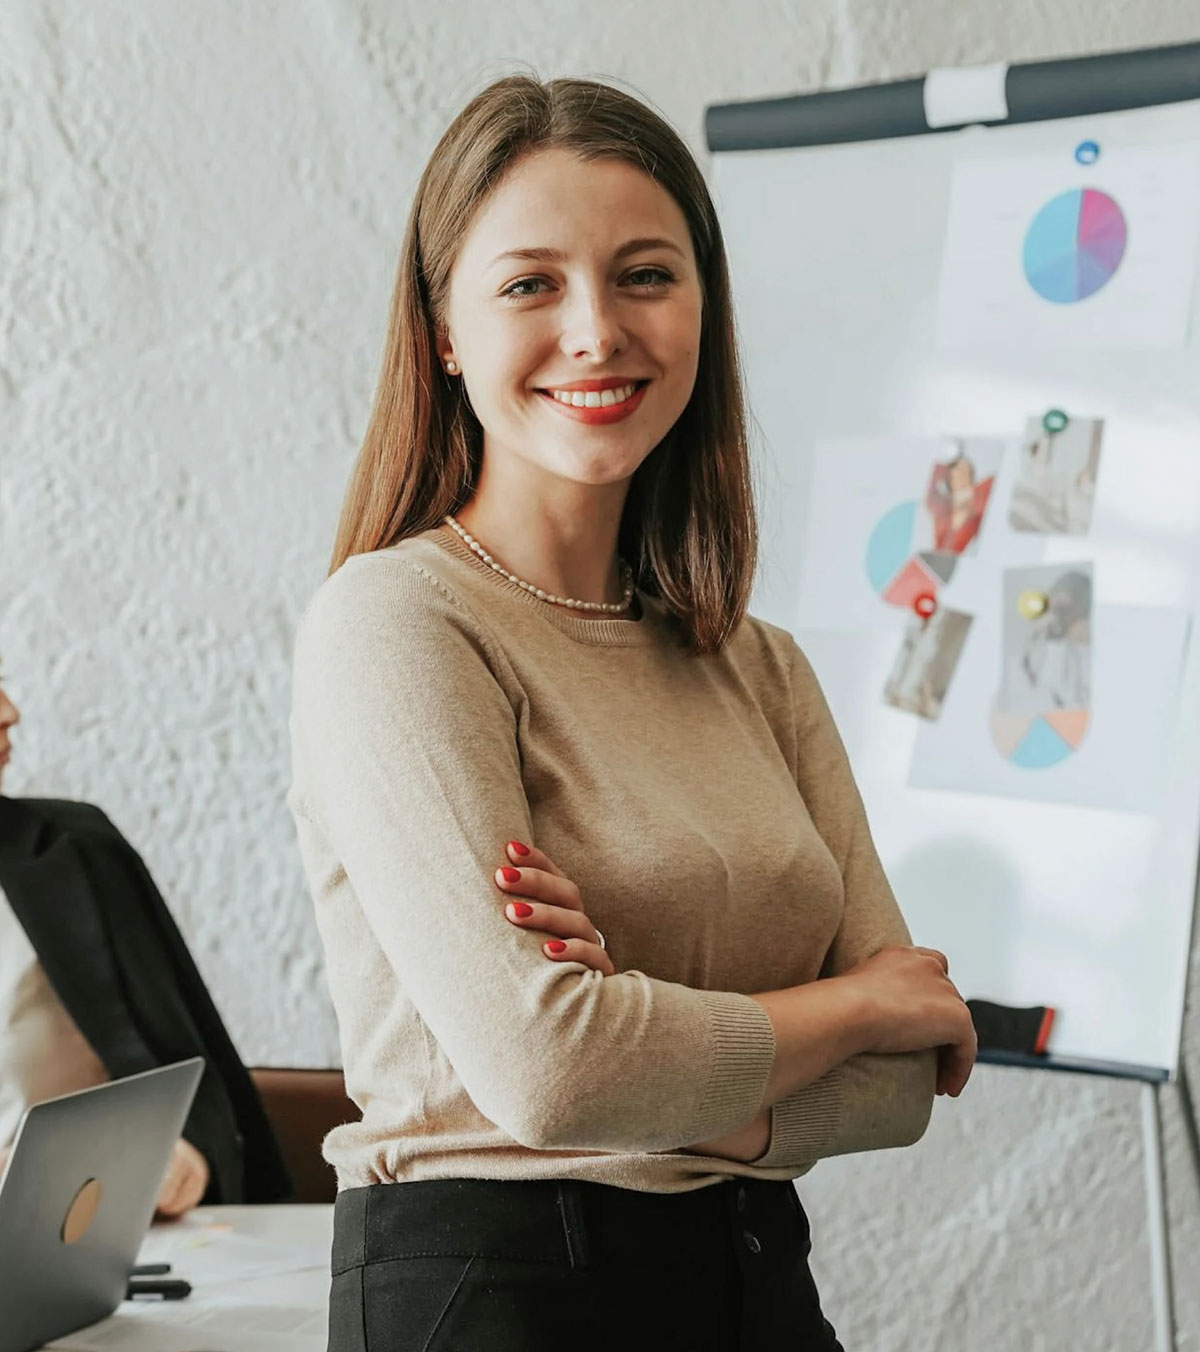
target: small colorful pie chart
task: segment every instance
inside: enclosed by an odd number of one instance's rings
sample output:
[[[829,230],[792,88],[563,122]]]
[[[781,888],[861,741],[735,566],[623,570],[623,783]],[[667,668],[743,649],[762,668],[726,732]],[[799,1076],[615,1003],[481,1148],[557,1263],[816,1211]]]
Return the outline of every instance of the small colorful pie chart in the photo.
[[[914,550],[917,542],[920,505],[913,499],[899,504],[887,512],[877,523],[868,539],[865,561],[866,574],[873,589],[886,603],[899,607],[916,609],[921,598],[928,596],[934,599],[934,610],[939,587],[951,580],[958,557],[950,553]]]
[[[1089,709],[1063,709],[1038,715],[1012,712],[993,708],[990,721],[993,741],[1002,755],[1018,768],[1029,770],[1047,769],[1061,762],[1078,750],[1087,734],[1091,719]]]
[[[1079,303],[1102,289],[1117,272],[1125,253],[1128,234],[1125,216],[1115,199],[1096,188],[1066,190],[1046,203],[1035,216],[1024,238],[1022,263],[1026,278],[1035,293],[1053,304]]]

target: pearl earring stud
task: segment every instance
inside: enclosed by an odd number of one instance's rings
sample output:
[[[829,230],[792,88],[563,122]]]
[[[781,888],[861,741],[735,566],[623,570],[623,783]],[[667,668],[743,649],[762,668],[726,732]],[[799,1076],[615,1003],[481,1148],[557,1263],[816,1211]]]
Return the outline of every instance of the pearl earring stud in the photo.
[[[458,363],[452,358],[448,358],[445,363],[445,368],[448,373],[455,373],[458,369]]]

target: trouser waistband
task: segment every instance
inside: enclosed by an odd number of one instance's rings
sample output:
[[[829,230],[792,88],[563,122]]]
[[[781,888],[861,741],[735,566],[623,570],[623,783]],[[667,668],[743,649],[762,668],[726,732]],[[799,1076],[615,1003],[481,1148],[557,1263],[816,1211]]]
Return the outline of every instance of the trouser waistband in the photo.
[[[653,1251],[662,1233],[724,1223],[735,1181],[729,1180],[685,1192],[650,1193],[582,1180],[507,1180],[453,1179],[372,1185],[340,1191],[335,1202],[332,1270],[334,1275],[354,1267],[401,1258],[456,1255],[588,1266],[594,1258],[593,1233],[613,1228],[624,1244]],[[795,1195],[791,1183],[738,1178],[739,1207],[748,1191],[785,1189]]]

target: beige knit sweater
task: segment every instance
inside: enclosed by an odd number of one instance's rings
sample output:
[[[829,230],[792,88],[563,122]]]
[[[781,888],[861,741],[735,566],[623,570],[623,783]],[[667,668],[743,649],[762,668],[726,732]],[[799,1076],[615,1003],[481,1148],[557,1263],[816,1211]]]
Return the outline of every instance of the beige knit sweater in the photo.
[[[348,1090],[363,1119],[331,1131],[323,1147],[343,1186],[439,1178],[579,1178],[648,1191],[683,1191],[738,1175],[791,1180],[828,1155],[911,1144],[926,1128],[934,1091],[934,1055],[859,1055],[772,1107],[769,1149],[749,1164],[684,1151],[748,1123],[760,1110],[776,1044],[770,1018],[749,995],[836,974],[888,943],[911,941],[877,858],[840,740],[810,666],[786,630],[747,616],[720,656],[689,657],[673,637],[662,602],[641,596],[641,619],[594,618],[547,604],[496,574],[444,524],[390,548],[352,558],[317,589],[296,634],[292,720],[293,778],[288,798],[324,944]],[[618,973],[610,977],[542,954],[544,935],[509,923],[494,875],[510,838],[536,844],[580,887],[586,914],[604,933]]]

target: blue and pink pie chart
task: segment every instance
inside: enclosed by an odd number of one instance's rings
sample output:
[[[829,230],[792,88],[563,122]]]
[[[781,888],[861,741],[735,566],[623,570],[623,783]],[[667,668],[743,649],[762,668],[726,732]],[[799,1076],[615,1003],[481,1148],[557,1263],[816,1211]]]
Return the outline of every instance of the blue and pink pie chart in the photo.
[[[1125,253],[1128,235],[1125,217],[1118,203],[1109,195],[1093,187],[1066,191],[1047,202],[1033,219],[1024,238],[1022,264],[1028,283],[1040,297],[1054,304],[1078,303],[1102,289],[1117,272]]]

